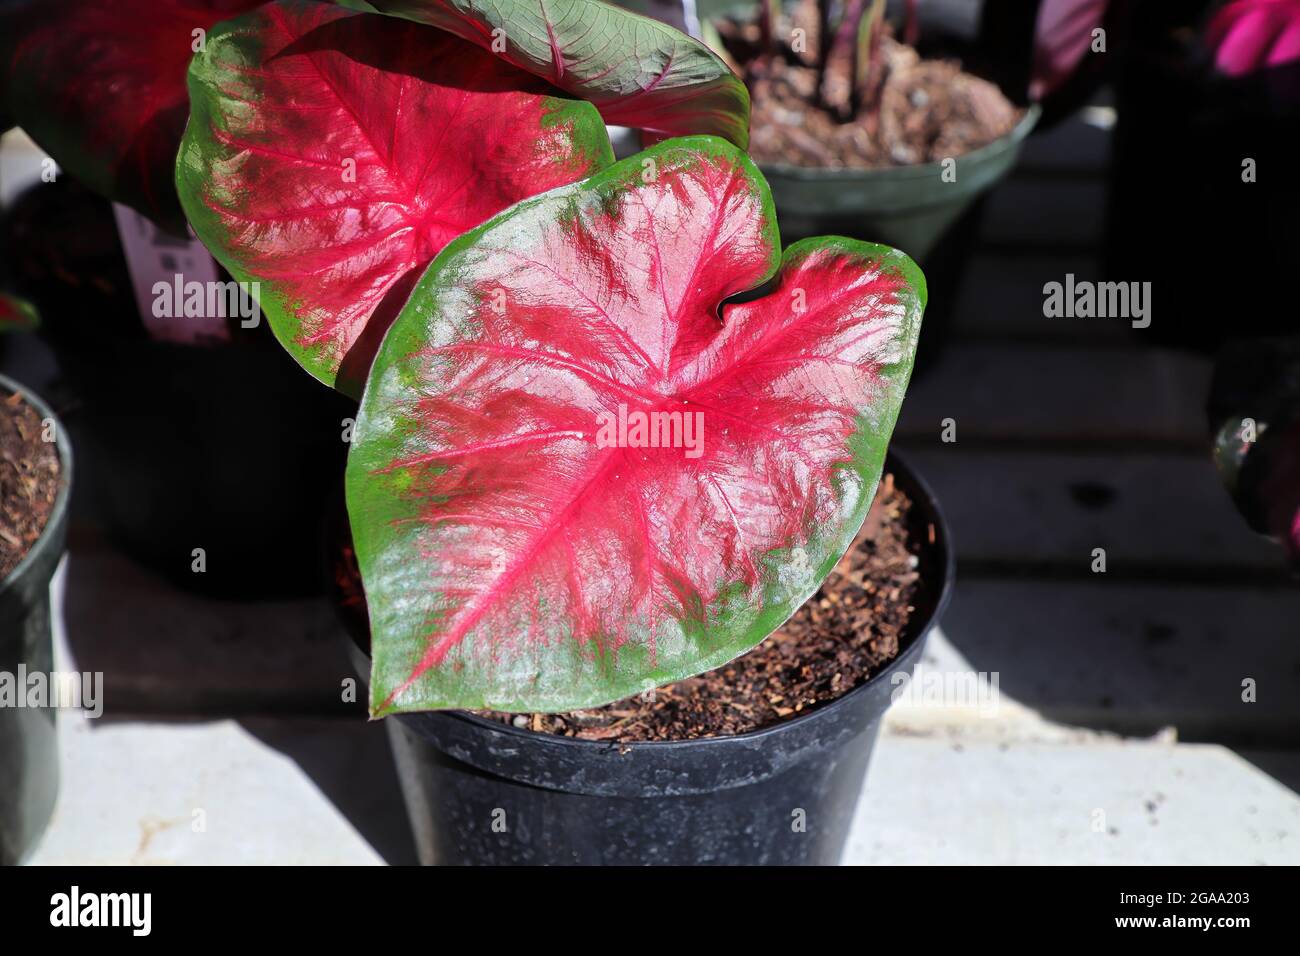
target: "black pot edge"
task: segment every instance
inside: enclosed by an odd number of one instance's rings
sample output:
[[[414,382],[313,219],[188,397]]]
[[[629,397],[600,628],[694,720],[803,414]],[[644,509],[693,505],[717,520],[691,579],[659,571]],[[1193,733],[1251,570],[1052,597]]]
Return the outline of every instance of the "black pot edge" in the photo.
[[[621,744],[623,748],[664,754],[758,742],[803,729],[852,707],[858,698],[891,681],[893,675],[905,668],[910,669],[922,652],[928,636],[945,613],[954,589],[956,560],[949,526],[932,490],[900,454],[890,448],[884,469],[887,473],[894,465],[896,481],[907,490],[909,485],[919,494],[914,497],[926,507],[936,528],[936,541],[942,544],[943,581],[929,618],[906,648],[880,672],[845,695],[808,713],[773,726],[741,734],[698,738],[687,740],[634,742]],[[517,728],[501,722],[462,711],[448,710],[393,715],[387,719],[440,717],[460,722],[473,728],[505,736],[523,743],[541,744],[548,747],[573,748],[572,752],[618,752],[621,746],[617,742],[584,740]],[[898,481],[898,470],[906,474],[906,480]]]
[[[11,586],[25,575],[51,541],[63,532],[70,504],[73,473],[73,457],[70,439],[63,423],[46,402],[30,388],[0,373],[0,393],[18,393],[44,418],[51,418],[55,425],[60,466],[60,487],[53,507],[40,536],[20,562],[0,584],[0,602]]]
[[[866,179],[883,179],[903,182],[915,179],[934,179],[942,170],[942,163],[928,163],[867,169],[853,168],[810,167],[778,163],[758,163],[760,171],[766,176],[775,175],[794,180],[830,183]],[[979,161],[1020,145],[1027,139],[1039,120],[1042,110],[1036,102],[1026,108],[1025,114],[1009,132],[985,145],[953,158],[969,161]]]

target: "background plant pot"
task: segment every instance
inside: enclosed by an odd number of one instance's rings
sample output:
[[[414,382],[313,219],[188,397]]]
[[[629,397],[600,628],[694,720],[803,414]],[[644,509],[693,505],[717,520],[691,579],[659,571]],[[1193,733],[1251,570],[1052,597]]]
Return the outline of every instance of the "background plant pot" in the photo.
[[[949,325],[956,294],[978,233],[984,198],[1014,166],[1021,146],[1039,118],[1039,108],[1031,105],[1013,131],[981,148],[956,158],[956,182],[944,182],[942,163],[865,170],[817,168],[764,164],[760,166],[771,188],[784,243],[813,235],[836,234],[885,244],[901,249],[919,263],[927,279],[928,301],[917,358],[918,370],[932,363]]]
[[[355,404],[308,377],[283,351],[241,346],[202,348],[141,340],[110,344],[98,359],[66,354],[61,361],[82,403],[77,421],[79,455],[94,484],[88,491],[95,519],[128,554],[189,590],[229,597],[287,596],[319,591],[320,523],[345,462],[344,419],[355,416]],[[202,548],[205,571],[193,572],[194,550]]]
[[[0,396],[19,392],[41,416],[55,421],[62,484],[42,535],[19,565],[0,584],[0,670],[16,676],[20,664],[29,672],[49,673],[54,666],[49,585],[65,548],[67,520],[72,473],[72,454],[65,430],[45,403],[11,380],[0,375]],[[58,790],[58,760],[55,711],[51,708],[0,707],[0,866],[21,862],[35,847],[52,814]]]
[[[231,323],[231,342],[212,345],[177,344],[150,339],[141,321],[111,206],[68,179],[28,189],[6,215],[0,233],[9,280],[43,315],[42,336],[51,346],[78,408],[68,421],[77,439],[80,470],[91,478],[80,484],[78,511],[89,516],[130,556],[187,589],[224,597],[258,598],[319,592],[320,524],[346,460],[343,419],[355,417],[356,403],[312,379],[285,353],[263,321],[253,330]],[[203,548],[206,571],[193,572],[194,549]]]
[[[915,503],[910,519],[922,536],[933,525],[936,544],[922,557],[921,575],[934,584],[909,625],[909,643],[885,670],[840,699],[787,723],[748,734],[688,741],[623,744],[585,741],[522,730],[467,713],[443,712],[398,715],[386,719],[420,859],[424,864],[835,864],[841,855],[870,756],[899,674],[911,674],[950,595],[954,564],[949,532],[930,490],[893,454],[885,467]],[[359,669],[366,675],[369,658],[357,649]]]

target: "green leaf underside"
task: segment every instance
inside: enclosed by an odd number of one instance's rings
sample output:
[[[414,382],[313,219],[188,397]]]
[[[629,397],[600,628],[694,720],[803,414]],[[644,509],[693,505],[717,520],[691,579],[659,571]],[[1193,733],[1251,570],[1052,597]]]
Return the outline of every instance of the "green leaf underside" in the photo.
[[[896,250],[841,238],[806,239],[780,254],[770,192],[748,157],[718,138],[694,137],[668,141],[581,182],[525,201],[451,243],[424,274],[381,348],[363,398],[347,470],[348,505],[372,623],[372,714],[446,708],[557,711],[600,705],[719,666],[756,645],[810,597],[850,544],[869,507],[912,364],[925,293],[918,267]],[[698,458],[671,447],[599,447],[599,426],[624,408],[701,414],[703,441]],[[762,297],[717,311],[722,299],[761,285],[780,269],[775,286]]]
[[[493,51],[517,66],[548,80],[558,88],[596,104],[608,123],[642,129],[661,137],[703,134],[720,136],[745,149],[748,144],[750,101],[745,85],[708,46],[665,24],[600,0],[369,0],[378,11],[436,26]]]
[[[261,307],[280,342],[314,377],[358,395],[375,348],[419,273],[449,240],[521,199],[576,180],[613,162],[603,123],[592,105],[555,96],[549,85],[455,37],[423,25],[306,0],[280,0],[215,28],[190,67],[191,116],[176,165],[177,186],[186,214],[199,237],[237,280],[256,283]]]

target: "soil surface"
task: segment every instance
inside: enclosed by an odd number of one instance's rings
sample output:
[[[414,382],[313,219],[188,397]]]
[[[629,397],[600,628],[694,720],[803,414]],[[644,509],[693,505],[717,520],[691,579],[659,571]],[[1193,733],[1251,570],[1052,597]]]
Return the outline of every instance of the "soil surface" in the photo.
[[[907,628],[924,584],[918,571],[921,551],[927,544],[909,518],[911,502],[886,474],[865,524],[848,552],[813,597],[787,623],[757,647],[721,668],[626,700],[595,709],[559,714],[484,714],[513,726],[582,739],[627,742],[687,739],[743,733],[778,724],[835,699],[863,683],[897,656],[902,642],[914,636]]]
[[[994,84],[963,71],[956,60],[923,60],[913,48],[894,39],[886,23],[877,58],[884,65],[874,88],[863,95],[855,112],[851,92],[851,52],[843,48],[833,52],[820,93],[816,55],[819,45],[815,3],[805,1],[778,25],[777,36],[788,38],[803,29],[802,53],[785,44],[773,55],[760,56],[758,26],[724,21],[717,24],[722,39],[749,86],[752,100],[750,153],[757,162],[823,168],[877,168],[937,162],[975,150],[1010,132],[1024,114]]]
[[[60,486],[60,465],[55,443],[43,441],[43,425],[41,415],[17,393],[0,394],[0,581],[4,580],[26,555],[38,540],[53,510]]]

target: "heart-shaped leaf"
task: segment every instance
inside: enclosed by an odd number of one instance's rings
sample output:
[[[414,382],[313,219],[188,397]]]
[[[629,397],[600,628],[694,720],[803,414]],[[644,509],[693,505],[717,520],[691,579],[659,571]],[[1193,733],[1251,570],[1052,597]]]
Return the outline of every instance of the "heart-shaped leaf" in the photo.
[[[925,293],[918,267],[896,250],[840,238],[806,239],[781,254],[770,191],[750,159],[719,138],[670,139],[587,180],[525,201],[450,244],[425,273],[382,345],[364,396],[346,473],[349,511],[372,624],[372,714],[453,707],[553,711],[598,705],[720,665],[757,644],[809,597],[845,551],[867,513],[912,365]],[[760,297],[719,307],[723,299],[762,284],[776,272],[774,286]]]
[[[569,183],[613,162],[608,139],[596,109],[586,103],[556,97],[545,83],[446,33],[414,23],[303,0],[281,0],[215,29],[189,73],[193,113],[177,165],[178,186],[186,212],[198,236],[237,279],[258,283],[261,306],[282,343],[313,376],[357,395],[379,341],[421,271],[449,240],[523,198]]]
[[[642,129],[659,137],[701,134],[718,135],[743,148],[747,147],[750,103],[746,86],[709,47],[668,25],[599,0],[368,0],[380,12],[434,25],[486,48],[519,67],[544,78],[566,92],[595,103],[608,123]]]
[[[186,68],[194,51],[215,23],[258,6],[263,0],[44,0],[25,9],[9,70],[9,97],[14,119],[67,173],[103,196],[130,206],[179,233],[185,228],[173,185],[173,167],[188,111],[185,83]]]

